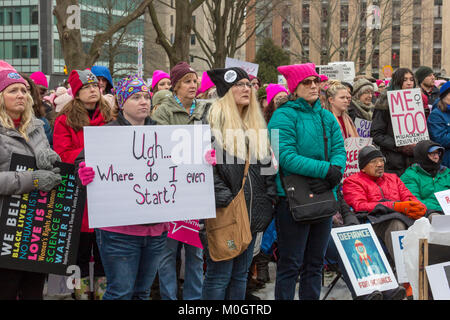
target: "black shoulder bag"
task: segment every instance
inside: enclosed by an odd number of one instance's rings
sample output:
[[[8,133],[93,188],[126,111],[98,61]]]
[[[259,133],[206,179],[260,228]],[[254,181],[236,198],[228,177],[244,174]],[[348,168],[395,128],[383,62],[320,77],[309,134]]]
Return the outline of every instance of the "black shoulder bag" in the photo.
[[[297,222],[308,223],[313,223],[319,220],[333,216],[338,210],[336,200],[332,189],[320,194],[316,194],[311,191],[308,181],[313,178],[295,174],[287,176],[283,176],[281,168],[279,168],[281,183],[286,194],[293,220]],[[323,119],[321,116],[323,131],[324,146],[325,156],[325,160],[328,161],[328,151],[327,146],[328,140]]]

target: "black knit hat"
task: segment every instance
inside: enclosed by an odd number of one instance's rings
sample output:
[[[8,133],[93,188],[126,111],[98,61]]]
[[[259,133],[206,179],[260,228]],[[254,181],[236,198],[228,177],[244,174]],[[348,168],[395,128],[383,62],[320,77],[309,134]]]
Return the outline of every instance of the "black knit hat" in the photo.
[[[216,86],[217,90],[217,93],[220,98],[224,96],[232,86],[242,79],[246,79],[250,80],[247,72],[242,69],[238,67],[231,67],[233,68],[217,69],[208,70],[207,73],[211,80]]]
[[[366,146],[359,151],[358,159],[359,169],[361,170],[372,160],[376,158],[383,157],[383,155],[380,150],[379,150],[375,147],[371,145],[367,146]]]
[[[425,78],[431,74],[435,73],[434,72],[430,67],[425,66],[421,66],[416,70],[415,75],[416,79],[417,77],[418,84],[421,84]]]

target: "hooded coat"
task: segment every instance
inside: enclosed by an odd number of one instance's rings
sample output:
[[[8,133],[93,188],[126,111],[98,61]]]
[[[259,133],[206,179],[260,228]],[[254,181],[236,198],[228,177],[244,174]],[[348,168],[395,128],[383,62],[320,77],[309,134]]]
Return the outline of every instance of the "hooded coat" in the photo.
[[[438,143],[445,148],[445,151],[442,164],[450,169],[450,111],[443,112],[437,105],[437,103],[435,103],[429,117],[428,116],[427,122],[430,138],[433,142],[434,141]]]
[[[409,167],[401,177],[401,179],[409,190],[430,210],[442,211],[442,209],[434,194],[434,193],[450,189],[450,172],[448,168],[440,164],[442,160],[437,164],[435,169],[430,170],[432,166],[432,162],[428,157],[428,150],[433,146],[440,146],[439,144],[428,140],[418,143],[414,151],[416,163]]]

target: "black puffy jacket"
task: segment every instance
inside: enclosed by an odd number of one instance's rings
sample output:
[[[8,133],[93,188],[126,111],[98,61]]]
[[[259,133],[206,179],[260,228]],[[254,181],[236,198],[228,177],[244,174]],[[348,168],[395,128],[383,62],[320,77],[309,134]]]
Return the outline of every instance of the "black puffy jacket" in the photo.
[[[265,168],[266,170],[271,167],[272,162],[265,164],[259,162],[255,164],[250,164],[249,171],[244,187],[245,196],[250,223],[250,227],[252,234],[265,231],[273,218],[274,210],[274,206],[277,196],[275,179],[277,174],[267,175],[261,175],[261,170]],[[241,189],[245,166],[245,162],[240,160],[238,165],[236,157],[229,157],[224,150],[222,163],[219,158],[218,163],[214,168],[214,179],[216,208],[227,207]],[[228,158],[233,159],[234,163],[230,165],[224,161]]]

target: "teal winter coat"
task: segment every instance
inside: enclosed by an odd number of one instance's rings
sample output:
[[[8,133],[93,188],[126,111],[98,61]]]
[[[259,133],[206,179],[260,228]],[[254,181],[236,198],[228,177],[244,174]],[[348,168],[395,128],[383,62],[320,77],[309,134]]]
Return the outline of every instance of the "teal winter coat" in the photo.
[[[346,152],[343,139],[338,122],[331,112],[322,108],[319,99],[312,106],[301,97],[296,100],[290,100],[278,107],[274,113],[268,125],[269,133],[271,137],[271,144],[284,176],[295,174],[316,178],[324,179],[327,174],[330,164],[341,167],[343,172],[346,165]],[[326,136],[328,137],[328,162],[325,158],[322,119],[325,127]],[[286,196],[281,184],[279,174],[277,175],[277,190],[279,196]]]

